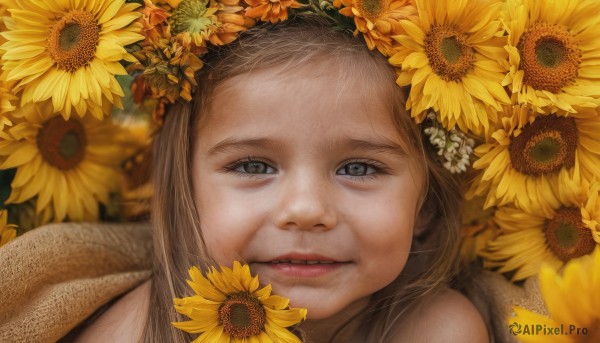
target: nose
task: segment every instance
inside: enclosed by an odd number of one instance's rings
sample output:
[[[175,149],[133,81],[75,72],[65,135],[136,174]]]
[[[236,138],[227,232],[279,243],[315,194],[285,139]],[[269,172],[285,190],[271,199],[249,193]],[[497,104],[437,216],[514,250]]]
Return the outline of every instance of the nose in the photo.
[[[298,171],[292,175],[288,175],[282,182],[280,186],[279,202],[274,214],[274,222],[277,227],[288,230],[292,229],[322,231],[326,231],[332,229],[337,225],[337,217],[333,202],[330,185],[326,177],[320,177]]]

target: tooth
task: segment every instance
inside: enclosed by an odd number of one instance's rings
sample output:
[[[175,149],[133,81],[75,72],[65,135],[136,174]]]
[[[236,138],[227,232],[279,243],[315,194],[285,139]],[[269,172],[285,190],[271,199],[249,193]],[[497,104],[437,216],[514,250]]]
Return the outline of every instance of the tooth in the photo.
[[[291,263],[301,264],[305,264],[305,261],[303,260],[291,260]]]
[[[318,261],[306,261],[307,264],[317,264],[321,262]]]

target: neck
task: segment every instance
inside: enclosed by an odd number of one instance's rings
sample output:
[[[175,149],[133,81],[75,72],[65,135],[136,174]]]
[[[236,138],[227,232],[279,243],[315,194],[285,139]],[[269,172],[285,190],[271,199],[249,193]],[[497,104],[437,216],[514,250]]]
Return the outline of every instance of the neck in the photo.
[[[353,342],[357,333],[358,327],[361,322],[358,318],[360,314],[367,306],[371,297],[364,297],[352,303],[336,314],[327,318],[319,319],[307,320],[298,327],[306,333],[306,343],[324,343]]]

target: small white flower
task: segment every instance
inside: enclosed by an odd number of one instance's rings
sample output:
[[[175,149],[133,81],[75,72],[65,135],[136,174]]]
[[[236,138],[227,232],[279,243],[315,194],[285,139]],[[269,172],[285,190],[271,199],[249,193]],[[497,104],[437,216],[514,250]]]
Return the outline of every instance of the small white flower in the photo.
[[[432,125],[425,127],[423,131],[429,138],[430,143],[437,149],[437,155],[443,157],[442,165],[452,173],[458,173],[465,172],[470,163],[470,156],[473,152],[475,141],[467,136],[462,132],[455,129],[447,132],[437,120],[434,112],[429,112],[427,116]]]

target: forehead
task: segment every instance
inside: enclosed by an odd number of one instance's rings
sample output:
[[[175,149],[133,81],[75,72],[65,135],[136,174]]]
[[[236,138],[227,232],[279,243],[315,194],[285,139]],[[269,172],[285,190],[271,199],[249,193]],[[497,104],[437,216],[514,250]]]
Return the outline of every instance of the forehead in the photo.
[[[269,135],[292,139],[304,137],[304,141],[326,140],[335,141],[340,136],[349,136],[356,138],[381,137],[404,147],[404,140],[396,128],[393,118],[393,107],[390,81],[389,77],[384,80],[376,77],[365,68],[353,68],[343,64],[324,61],[323,63],[313,63],[291,70],[280,68],[269,68],[238,75],[224,81],[213,91],[208,112],[201,115],[198,127],[200,140],[209,140],[233,137],[240,135],[252,137]]]

